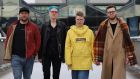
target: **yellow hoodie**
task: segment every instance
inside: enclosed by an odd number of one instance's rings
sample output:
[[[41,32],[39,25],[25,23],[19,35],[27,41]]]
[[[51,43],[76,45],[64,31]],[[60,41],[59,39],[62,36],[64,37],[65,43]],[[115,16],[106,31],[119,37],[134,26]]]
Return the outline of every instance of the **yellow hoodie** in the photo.
[[[65,58],[66,64],[70,66],[70,69],[75,70],[88,70],[92,69],[92,60],[94,59],[93,56],[94,58],[93,53],[93,47],[94,35],[92,31],[92,30],[89,29],[88,26],[84,25],[82,27],[78,27],[74,25],[72,26],[70,26],[72,27],[68,30],[65,44]]]

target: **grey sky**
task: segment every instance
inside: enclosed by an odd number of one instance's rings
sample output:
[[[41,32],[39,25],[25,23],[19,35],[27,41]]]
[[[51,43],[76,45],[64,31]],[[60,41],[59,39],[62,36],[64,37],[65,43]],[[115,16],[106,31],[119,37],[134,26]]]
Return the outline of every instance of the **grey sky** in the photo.
[[[23,0],[26,1],[28,3],[35,3],[35,0]]]

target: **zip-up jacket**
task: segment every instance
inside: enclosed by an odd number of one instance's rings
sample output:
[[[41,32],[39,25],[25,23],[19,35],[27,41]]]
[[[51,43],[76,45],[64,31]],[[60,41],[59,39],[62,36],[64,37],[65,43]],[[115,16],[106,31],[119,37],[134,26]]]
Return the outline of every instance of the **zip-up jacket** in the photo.
[[[29,21],[25,26],[25,39],[26,53],[26,59],[27,59],[34,56],[38,53],[40,47],[41,41],[41,37],[39,29],[36,24],[33,23]],[[5,43],[5,51],[4,60],[11,60],[12,51],[12,47],[14,32],[18,22],[20,21],[16,21],[10,25],[7,32],[7,35]]]
[[[64,53],[65,41],[67,29],[67,27],[63,22],[57,21],[57,28],[56,26],[57,30],[57,43],[58,49],[59,57],[63,62],[64,60]],[[49,26],[50,22],[51,21],[47,22],[46,23],[42,25],[41,34],[41,46],[40,51],[38,57],[39,55],[39,59],[45,59],[46,57],[47,55],[48,57],[47,50],[50,50],[48,49],[47,48],[48,42],[47,44],[49,37],[50,39],[50,27]]]

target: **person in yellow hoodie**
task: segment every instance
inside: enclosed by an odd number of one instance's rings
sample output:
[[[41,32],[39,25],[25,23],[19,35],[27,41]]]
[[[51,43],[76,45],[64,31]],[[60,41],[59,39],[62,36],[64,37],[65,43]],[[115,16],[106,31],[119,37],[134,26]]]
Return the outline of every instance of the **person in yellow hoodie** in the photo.
[[[89,70],[93,69],[92,68],[92,63],[94,58],[93,53],[93,46],[94,36],[93,31],[89,29],[87,25],[84,25],[84,21],[85,21],[84,17],[84,13],[80,11],[76,13],[76,17],[75,18],[76,24],[71,26],[67,33],[65,45],[65,61],[69,68],[70,69],[72,70],[72,79],[88,79],[89,75]]]

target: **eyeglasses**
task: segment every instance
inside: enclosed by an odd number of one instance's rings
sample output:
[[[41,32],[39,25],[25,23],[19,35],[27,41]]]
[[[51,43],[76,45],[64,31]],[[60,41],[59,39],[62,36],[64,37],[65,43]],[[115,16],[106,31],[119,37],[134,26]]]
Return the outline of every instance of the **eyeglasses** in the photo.
[[[85,20],[83,19],[75,19],[78,20]]]
[[[108,11],[110,12],[106,12],[109,14],[115,13],[117,11]]]
[[[52,13],[59,13],[56,11],[49,11]]]

